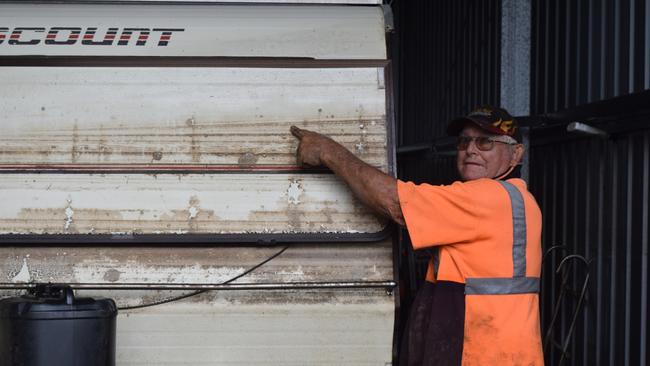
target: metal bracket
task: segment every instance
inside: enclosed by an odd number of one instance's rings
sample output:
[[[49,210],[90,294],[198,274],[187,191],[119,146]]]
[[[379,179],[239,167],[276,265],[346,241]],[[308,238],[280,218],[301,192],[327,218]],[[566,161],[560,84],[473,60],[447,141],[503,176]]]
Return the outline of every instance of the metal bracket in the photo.
[[[584,134],[589,135],[598,136],[604,138],[608,138],[609,134],[605,131],[601,129],[597,128],[581,122],[572,122],[567,125],[567,132],[575,132]]]

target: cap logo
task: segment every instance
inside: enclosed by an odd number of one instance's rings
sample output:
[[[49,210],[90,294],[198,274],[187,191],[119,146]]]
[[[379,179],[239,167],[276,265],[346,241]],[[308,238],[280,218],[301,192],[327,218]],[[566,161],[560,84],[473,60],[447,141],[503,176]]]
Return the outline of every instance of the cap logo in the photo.
[[[508,134],[512,133],[511,131],[513,128],[513,120],[509,120],[503,121],[501,118],[493,123],[492,124],[493,126],[501,130],[505,133]]]

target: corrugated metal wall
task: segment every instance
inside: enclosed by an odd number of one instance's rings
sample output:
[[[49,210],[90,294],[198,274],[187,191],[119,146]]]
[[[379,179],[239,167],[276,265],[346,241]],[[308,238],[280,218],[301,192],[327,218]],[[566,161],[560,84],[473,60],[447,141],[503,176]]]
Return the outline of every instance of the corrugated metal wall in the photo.
[[[551,272],[559,265],[561,257],[570,254],[580,254],[590,261],[589,269],[590,277],[585,305],[577,320],[575,331],[569,347],[570,357],[566,365],[646,365],[648,342],[647,331],[648,255],[648,209],[650,198],[648,193],[650,164],[650,131],[617,136],[607,140],[592,138],[534,147],[531,163],[532,179],[530,184],[544,214],[543,246],[547,249],[555,245],[565,245],[567,250],[558,250],[556,255],[549,255],[544,264],[542,296],[542,319],[545,330],[551,319],[554,305],[559,299],[561,278]],[[554,328],[554,339],[559,341],[568,334],[577,296],[568,296],[562,303],[560,315]],[[583,263],[576,262],[570,271],[569,286],[579,291],[587,271]],[[558,365],[560,351],[550,346],[546,352],[547,364]]]
[[[401,68],[399,78],[401,84],[398,111],[401,121],[400,146],[428,142],[435,138],[445,135],[445,125],[450,119],[465,114],[476,105],[499,102],[500,52],[500,34],[501,18],[499,1],[460,0],[456,1],[402,1],[393,4],[398,26]]]
[[[648,210],[650,118],[647,112],[631,110],[614,112],[615,118],[594,113],[585,120],[596,125],[602,120],[619,131],[605,139],[570,136],[563,128],[547,129],[534,126],[531,135],[530,186],[544,213],[543,243],[546,249],[554,245],[566,245],[565,251],[560,250],[546,258],[542,297],[543,329],[547,328],[560,288],[560,278],[552,273],[562,255],[579,254],[592,261],[589,267],[591,276],[584,311],[577,320],[577,327],[569,347],[570,357],[566,365],[647,365],[648,329]],[[444,136],[444,128],[450,118],[464,113],[475,104],[499,102],[501,1],[408,1],[394,1],[400,51],[398,120],[400,146],[418,146]],[[586,104],[650,90],[650,3],[646,0],[532,0],[530,112],[533,120],[562,111],[568,111]],[[454,178],[454,159],[424,149],[398,155],[399,178],[445,184]],[[402,282],[422,279],[426,253],[412,254],[407,243],[402,246],[404,264],[400,263]],[[561,310],[555,334],[556,338],[567,334],[576,300],[572,297],[566,300]],[[569,284],[577,287],[586,272],[579,265],[570,272]],[[547,352],[547,365],[558,365],[560,356],[557,350]],[[415,270],[404,271],[403,265]],[[571,122],[554,120],[559,124]]]
[[[650,88],[650,2],[642,0],[533,0],[532,4],[531,75],[531,115],[547,113]]]
[[[635,123],[636,131],[620,132],[605,138],[573,138],[564,130],[557,128],[551,133],[533,128],[531,136],[531,190],[540,203],[544,217],[543,244],[546,250],[555,245],[567,246],[548,256],[544,266],[542,298],[543,328],[547,328],[552,317],[553,306],[560,296],[561,278],[552,273],[562,256],[573,254],[581,255],[588,260],[590,277],[584,309],[577,319],[575,332],[569,346],[569,359],[563,364],[578,365],[647,365],[648,329],[648,229],[649,181],[650,115],[637,110],[611,111],[613,115],[628,115],[614,118],[594,112],[590,115],[587,104],[650,89],[650,2],[641,0],[532,1],[531,111],[533,115],[571,115],[572,110],[579,106],[585,119],[597,127],[607,127],[598,123],[609,118],[608,126],[621,130]],[[556,341],[568,335],[578,296],[569,295],[563,302],[554,331]],[[569,273],[569,285],[578,291],[588,268],[578,263]],[[558,365],[561,357],[559,350],[549,348],[546,354],[547,364]],[[573,121],[553,121],[560,124]]]

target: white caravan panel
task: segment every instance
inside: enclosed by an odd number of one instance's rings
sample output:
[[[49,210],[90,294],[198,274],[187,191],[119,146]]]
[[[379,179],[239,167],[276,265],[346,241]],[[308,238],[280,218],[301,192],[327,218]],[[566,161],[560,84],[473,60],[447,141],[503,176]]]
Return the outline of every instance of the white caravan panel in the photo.
[[[356,6],[247,5],[156,5],[48,4],[0,4],[0,55],[144,56],[268,57],[330,59],[386,59],[383,13],[380,7]]]

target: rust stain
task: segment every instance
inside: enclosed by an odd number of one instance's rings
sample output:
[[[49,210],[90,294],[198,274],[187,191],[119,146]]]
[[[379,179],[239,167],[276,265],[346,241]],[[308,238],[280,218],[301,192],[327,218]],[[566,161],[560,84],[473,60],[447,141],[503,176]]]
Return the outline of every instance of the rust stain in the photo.
[[[305,217],[304,212],[294,207],[289,207],[287,211],[286,210],[287,223],[289,230],[296,231],[300,231],[302,226],[303,220]]]
[[[191,158],[192,162],[197,163],[201,161],[201,147],[199,142],[197,139],[197,126],[195,118],[193,116],[186,121],[186,125],[191,128],[191,132],[189,133],[191,140],[190,146],[190,150]]]
[[[111,210],[85,209],[72,208],[70,200],[65,209],[50,208],[46,209],[22,208],[15,220],[2,220],[4,225],[9,225],[9,231],[36,233],[82,233],[86,232],[91,233],[95,231],[95,227],[99,228],[104,227],[110,232],[112,227],[117,226],[116,224],[123,220],[122,216],[119,212]],[[62,211],[65,216],[62,224]],[[38,232],[34,232],[34,228],[38,228]]]
[[[250,152],[246,152],[240,156],[238,160],[238,164],[243,167],[249,167],[255,165],[258,159],[258,157],[254,154]]]
[[[121,273],[121,272],[115,269],[108,269],[110,270],[106,271],[103,277],[104,280],[108,282],[115,282],[119,281]]]
[[[332,215],[337,213],[337,211],[327,205],[319,212],[322,213],[325,217],[325,222],[328,224],[333,224],[334,222],[332,216]]]
[[[290,124],[299,124],[309,129],[315,130],[330,136],[357,154],[363,154],[363,159],[375,166],[384,166],[386,162],[386,135],[385,120],[383,116],[373,117],[363,116],[359,118],[336,119],[324,123],[318,120],[290,121],[236,121],[199,123],[192,117],[174,127],[164,126],[120,126],[116,123],[110,127],[105,124],[87,128],[75,122],[73,126],[55,131],[44,129],[20,131],[14,134],[0,136],[0,164],[18,163],[49,164],[81,163],[85,164],[100,163],[148,164],[162,160],[164,147],[164,159],[170,163],[198,163],[231,165],[240,164],[281,165],[294,164],[297,142],[288,132]],[[359,125],[365,126],[360,131]]]
[[[73,127],[72,136],[72,141],[71,158],[73,163],[76,163],[79,156],[78,146],[78,137],[79,139],[78,132],[78,127],[76,123],[75,123]]]
[[[148,214],[147,209],[129,210],[85,209],[75,208],[73,201],[71,208],[71,220],[67,231],[65,227],[67,217],[64,208],[39,209],[23,207],[15,219],[0,219],[0,231],[16,233],[46,234],[96,234],[119,233],[173,233],[182,234],[190,232],[197,233],[272,233],[299,232],[346,232],[351,229],[360,232],[377,232],[385,226],[385,221],[369,215],[368,209],[359,208],[358,214],[345,211],[341,212],[333,206],[314,212],[306,211],[299,206],[288,204],[285,197],[283,210],[272,210],[264,209],[251,211],[244,219],[229,220],[221,218],[212,210],[202,208],[198,199],[188,199],[188,205],[183,209],[174,209],[162,214]],[[127,213],[134,218],[126,220],[123,215]]]
[[[99,159],[103,161],[109,161],[110,155],[112,154],[113,150],[107,140],[103,125],[100,125],[99,132],[98,148],[97,148],[99,155]]]

